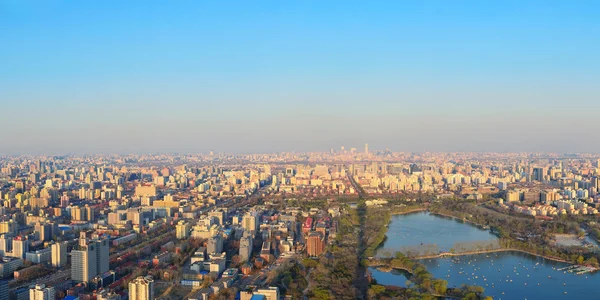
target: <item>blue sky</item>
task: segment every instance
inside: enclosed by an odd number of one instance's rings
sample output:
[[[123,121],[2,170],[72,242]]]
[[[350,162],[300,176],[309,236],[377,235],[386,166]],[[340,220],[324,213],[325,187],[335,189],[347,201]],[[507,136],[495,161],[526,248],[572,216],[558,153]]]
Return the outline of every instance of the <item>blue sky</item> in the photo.
[[[595,136],[600,108],[600,5],[597,1],[150,1],[0,1],[0,129],[0,153],[58,153],[207,152],[264,152],[325,150],[342,146],[360,148],[367,141],[372,149],[390,148],[397,151],[540,151],[599,152],[600,142]]]

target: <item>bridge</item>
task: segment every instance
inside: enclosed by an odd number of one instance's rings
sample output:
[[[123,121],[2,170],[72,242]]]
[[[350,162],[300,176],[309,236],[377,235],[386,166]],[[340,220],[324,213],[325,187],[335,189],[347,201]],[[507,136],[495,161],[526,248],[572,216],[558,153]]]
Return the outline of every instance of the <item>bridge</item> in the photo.
[[[514,248],[495,248],[493,249],[486,249],[469,251],[455,252],[442,252],[435,254],[426,254],[422,255],[410,256],[411,259],[434,259],[438,258],[451,257],[473,255],[493,253],[504,252],[518,252],[540,257],[550,260],[568,263],[573,263],[558,257],[543,255],[525,250]],[[392,258],[372,257],[374,258],[369,258],[370,266],[378,267],[389,266],[389,264],[385,261]],[[407,271],[411,272],[408,270],[404,270]]]

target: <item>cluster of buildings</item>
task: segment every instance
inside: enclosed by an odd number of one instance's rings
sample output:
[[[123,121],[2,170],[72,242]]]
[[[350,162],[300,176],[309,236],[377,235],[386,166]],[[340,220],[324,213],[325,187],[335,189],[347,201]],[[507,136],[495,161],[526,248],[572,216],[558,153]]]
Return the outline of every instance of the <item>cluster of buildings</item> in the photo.
[[[563,200],[553,201],[552,205],[541,203],[537,203],[532,206],[525,206],[513,203],[509,205],[504,204],[501,198],[499,205],[503,208],[512,210],[519,213],[533,216],[552,217],[562,215],[596,215],[599,213],[596,208],[588,206],[588,204],[584,202],[573,200]]]
[[[25,283],[37,278],[37,286],[8,289],[8,298],[0,282],[0,299],[18,299],[37,294],[35,299],[60,295],[67,299],[154,299],[155,279],[146,276],[131,278],[133,271],[153,272],[163,279],[169,274],[180,272],[182,286],[205,286],[206,278],[213,282],[197,294],[205,297],[235,285],[246,288],[259,281],[253,276],[302,255],[316,257],[323,253],[329,240],[335,237],[338,211],[305,211],[298,207],[268,205],[269,199],[331,198],[337,196],[355,196],[362,192],[382,197],[367,202],[369,206],[387,206],[386,195],[420,193],[474,199],[499,197],[513,209],[526,214],[545,216],[564,214],[597,214],[600,188],[600,161],[593,155],[570,155],[534,153],[402,153],[370,150],[367,144],[363,150],[342,148],[326,152],[235,155],[231,154],[185,155],[156,154],[152,155],[26,156],[0,156],[0,278]],[[259,286],[239,296],[277,299],[280,291],[264,286]],[[241,205],[255,196],[261,196],[265,203]],[[173,258],[185,258],[184,268],[177,268]],[[199,247],[190,250],[188,241],[198,241]],[[357,191],[352,181],[357,181],[364,191]],[[233,255],[235,263],[227,261]]]

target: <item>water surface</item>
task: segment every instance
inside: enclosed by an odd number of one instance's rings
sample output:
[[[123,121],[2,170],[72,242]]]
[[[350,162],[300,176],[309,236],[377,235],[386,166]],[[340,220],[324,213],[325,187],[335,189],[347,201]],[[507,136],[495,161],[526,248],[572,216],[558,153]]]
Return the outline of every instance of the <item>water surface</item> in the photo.
[[[516,252],[494,253],[435,259],[420,260],[436,278],[448,280],[448,287],[458,287],[463,284],[478,285],[485,288],[485,294],[492,296],[496,299],[600,299],[600,292],[596,291],[600,283],[600,276],[599,272],[580,275],[558,270],[570,265],[565,263],[555,262],[527,254]],[[479,239],[488,240],[495,240],[495,236],[470,224],[461,222],[424,213],[394,216],[390,224],[384,250],[392,247],[399,248],[407,246],[417,246],[423,243],[433,243],[438,245],[442,251],[447,251],[457,242],[475,242]],[[384,272],[371,268],[372,276],[381,284],[388,285],[405,286],[407,279],[401,272],[397,274]]]
[[[455,243],[466,243],[492,241],[499,239],[488,231],[458,220],[434,215],[425,212],[419,212],[403,215],[397,215],[393,216],[389,225],[386,240],[383,247],[379,252],[384,253],[399,251],[406,247],[418,247],[422,245],[436,245],[439,251],[448,251],[455,246]]]

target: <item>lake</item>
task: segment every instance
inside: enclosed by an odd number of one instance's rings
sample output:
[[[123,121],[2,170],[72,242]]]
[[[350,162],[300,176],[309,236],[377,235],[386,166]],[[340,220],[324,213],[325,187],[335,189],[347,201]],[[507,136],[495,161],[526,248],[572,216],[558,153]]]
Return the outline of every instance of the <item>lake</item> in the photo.
[[[455,243],[467,243],[483,241],[494,241],[499,239],[488,231],[455,219],[442,217],[430,214],[427,212],[419,212],[403,215],[397,215],[393,216],[388,226],[387,239],[384,244],[383,248],[378,251],[378,253],[395,252],[407,247],[417,247],[421,245],[436,245],[440,251],[448,251],[455,246]]]
[[[600,298],[596,289],[600,280],[599,272],[580,275],[557,270],[569,265],[564,263],[556,262],[530,255],[517,252],[495,253],[434,259],[420,260],[436,278],[448,280],[448,287],[458,287],[462,284],[477,285],[484,287],[486,295],[492,296],[496,299],[589,299]],[[488,232],[469,224],[433,215],[424,212],[414,214],[394,216],[389,226],[388,237],[382,250],[391,248],[396,249],[409,246],[417,246],[421,244],[437,244],[441,250],[450,249],[457,242],[476,242],[478,238],[488,241],[497,238]],[[372,275],[380,284],[389,285],[405,286],[407,279],[402,272],[387,273],[370,268]]]

